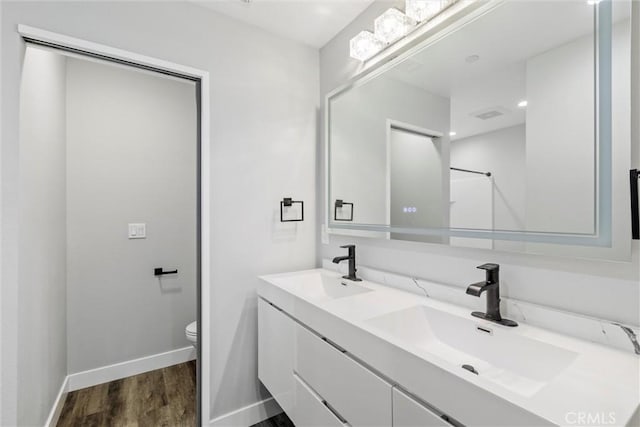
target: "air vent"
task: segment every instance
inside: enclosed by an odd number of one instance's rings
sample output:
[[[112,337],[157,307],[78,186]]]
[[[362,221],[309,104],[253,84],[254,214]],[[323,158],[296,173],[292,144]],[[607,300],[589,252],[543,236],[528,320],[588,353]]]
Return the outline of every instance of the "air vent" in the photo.
[[[493,110],[494,111],[490,111],[476,115],[475,117],[480,118],[478,119],[486,120],[503,115],[501,112]]]
[[[502,116],[509,113],[509,111],[501,107],[493,107],[471,113],[470,115],[481,120],[487,120]]]

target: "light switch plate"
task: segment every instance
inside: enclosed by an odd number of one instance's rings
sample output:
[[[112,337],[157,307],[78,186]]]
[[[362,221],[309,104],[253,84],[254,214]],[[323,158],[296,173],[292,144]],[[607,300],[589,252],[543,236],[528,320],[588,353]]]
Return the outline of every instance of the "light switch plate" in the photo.
[[[146,224],[144,223],[129,223],[128,226],[128,238],[131,239],[142,239],[146,238]]]

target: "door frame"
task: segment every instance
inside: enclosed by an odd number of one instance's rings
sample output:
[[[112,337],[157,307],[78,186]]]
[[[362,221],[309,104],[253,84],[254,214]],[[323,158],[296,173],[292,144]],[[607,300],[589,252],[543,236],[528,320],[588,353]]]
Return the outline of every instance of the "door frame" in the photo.
[[[210,127],[210,92],[209,72],[187,66],[81,39],[20,24],[17,29],[26,50],[26,42],[31,42],[131,66],[187,79],[195,81],[198,113],[198,222],[197,297],[197,320],[198,324],[197,337],[197,366],[197,417],[199,425],[209,425],[210,409],[210,285],[211,274],[210,251],[211,246],[210,231],[210,156],[211,150]]]

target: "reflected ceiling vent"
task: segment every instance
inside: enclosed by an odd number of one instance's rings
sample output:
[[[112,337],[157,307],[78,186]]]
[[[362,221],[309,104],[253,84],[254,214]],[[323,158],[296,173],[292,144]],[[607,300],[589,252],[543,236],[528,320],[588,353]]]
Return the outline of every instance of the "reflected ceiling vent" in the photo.
[[[483,120],[487,120],[491,119],[505,115],[510,112],[504,108],[500,107],[492,107],[488,108],[474,112],[470,114],[473,117]]]

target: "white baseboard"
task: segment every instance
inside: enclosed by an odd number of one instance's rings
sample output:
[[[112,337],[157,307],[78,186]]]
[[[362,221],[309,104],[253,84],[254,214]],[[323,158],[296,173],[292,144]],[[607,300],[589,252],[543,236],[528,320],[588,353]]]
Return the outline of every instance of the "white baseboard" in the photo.
[[[210,427],[248,427],[265,420],[282,412],[283,411],[272,397],[250,405],[249,405],[211,420],[210,423]]]
[[[144,357],[132,360],[72,374],[67,377],[68,391],[72,391],[104,383],[163,368],[196,359],[196,350],[191,346],[179,349]]]
[[[63,381],[59,390],[58,394],[45,423],[45,427],[54,427],[56,426],[63,408],[68,392],[68,381],[69,377],[67,376]]]

